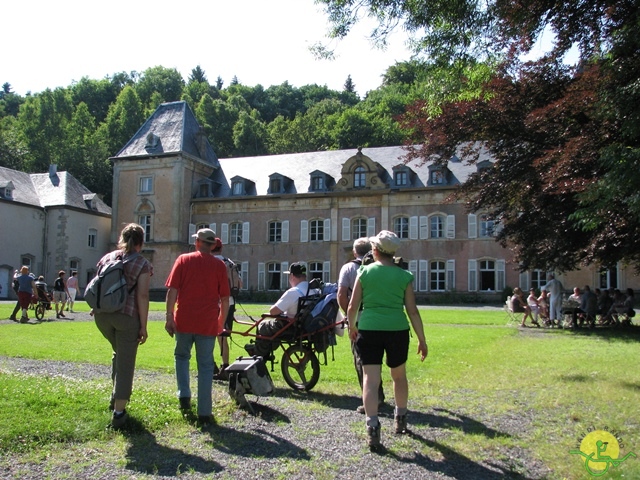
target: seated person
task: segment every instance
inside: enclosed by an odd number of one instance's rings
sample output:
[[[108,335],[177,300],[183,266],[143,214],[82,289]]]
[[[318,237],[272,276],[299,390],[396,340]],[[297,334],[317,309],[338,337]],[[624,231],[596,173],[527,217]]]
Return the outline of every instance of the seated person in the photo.
[[[527,303],[533,315],[536,322],[538,321],[538,316],[540,315],[541,311],[538,299],[535,292],[535,288],[531,288],[530,293],[527,299]]]
[[[527,316],[531,319],[532,324],[539,326],[538,322],[533,317],[531,313],[531,309],[524,299],[524,295],[522,291],[519,287],[515,287],[513,291],[513,295],[511,299],[511,308],[514,313],[523,313],[523,317],[522,319],[521,326],[525,326]]]
[[[258,335],[267,337],[271,337],[287,325],[289,319],[296,316],[298,308],[298,299],[311,293],[315,293],[315,290],[309,291],[309,284],[307,280],[307,274],[306,265],[296,262],[290,265],[289,271],[283,272],[289,275],[289,280],[290,287],[270,309],[269,315],[276,316],[281,316],[284,318],[270,318],[262,320],[258,325],[257,330]],[[271,354],[280,344],[279,340],[272,341],[259,338],[256,338],[255,344],[249,344],[245,346],[245,350],[251,355],[257,355],[262,356],[265,360],[269,358]]]
[[[50,295],[48,291],[48,286],[44,280],[44,278],[41,274],[38,278],[35,283],[37,292],[38,299],[44,304],[47,310],[52,309],[50,304],[51,300]]]
[[[546,290],[542,290],[540,295],[538,298],[539,316],[545,320],[545,323],[550,323],[549,318],[549,301],[548,294]]]
[[[589,286],[586,285],[582,294],[580,306],[576,314],[575,312],[573,322],[576,323],[576,315],[579,315],[581,325],[585,318],[591,327],[595,326],[595,319],[597,312],[597,305],[598,299],[595,293],[591,291]]]

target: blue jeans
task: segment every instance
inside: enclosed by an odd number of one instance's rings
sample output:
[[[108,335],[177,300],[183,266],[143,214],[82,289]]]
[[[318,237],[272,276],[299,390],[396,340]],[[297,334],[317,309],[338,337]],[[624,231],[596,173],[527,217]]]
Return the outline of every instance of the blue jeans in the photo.
[[[216,337],[185,333],[175,333],[176,344],[174,353],[178,394],[179,398],[191,398],[189,366],[192,346],[195,344],[196,357],[198,376],[198,394],[197,411],[199,416],[208,416],[212,414],[212,385],[214,366],[213,354]]]

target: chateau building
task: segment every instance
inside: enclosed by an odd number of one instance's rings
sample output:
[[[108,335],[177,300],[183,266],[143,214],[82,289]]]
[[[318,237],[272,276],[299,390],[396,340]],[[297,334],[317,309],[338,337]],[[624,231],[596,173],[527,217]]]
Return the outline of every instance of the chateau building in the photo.
[[[385,147],[253,157],[219,159],[185,101],[161,104],[133,137],[112,160],[114,165],[113,216],[110,242],[115,243],[123,224],[134,221],[143,225],[146,233],[144,253],[155,266],[150,288],[160,296],[164,291],[164,283],[176,256],[193,248],[191,236],[198,228],[211,227],[224,243],[223,253],[241,265],[244,289],[251,291],[278,291],[288,288],[285,272],[292,261],[306,262],[310,275],[336,283],[340,267],[352,258],[351,249],[354,238],[374,235],[382,229],[392,230],[403,240],[398,254],[405,259],[416,280],[414,285],[417,295],[454,293],[475,294],[498,298],[505,287],[538,288],[546,283],[545,271],[520,272],[511,260],[511,252],[496,243],[494,223],[485,215],[467,213],[460,203],[447,201],[454,189],[476,170],[492,167],[489,157],[471,167],[453,157],[445,166],[405,164],[403,147]],[[621,268],[602,272],[594,269],[571,273],[561,277],[567,290],[576,285],[628,287],[635,281],[630,273]]]

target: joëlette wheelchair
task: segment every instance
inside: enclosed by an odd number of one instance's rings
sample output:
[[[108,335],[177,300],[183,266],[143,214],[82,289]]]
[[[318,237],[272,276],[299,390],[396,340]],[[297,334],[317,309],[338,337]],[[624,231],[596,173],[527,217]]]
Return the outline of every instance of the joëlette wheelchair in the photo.
[[[46,310],[50,310],[51,308],[52,297],[51,294],[41,287],[37,286],[37,295],[33,295],[31,299],[30,308],[33,310],[37,320],[41,321],[44,317]]]
[[[246,331],[231,330],[229,333],[246,337],[251,337],[256,341],[271,342],[270,354],[263,359],[271,364],[271,371],[274,371],[275,350],[279,348],[283,350],[281,365],[282,375],[288,385],[295,390],[311,390],[319,381],[321,363],[318,356],[323,355],[322,364],[327,365],[327,351],[330,346],[332,354],[335,343],[335,330],[344,328],[345,322],[342,318],[338,318],[337,285],[324,285],[317,278],[309,282],[309,290],[305,296],[299,298],[298,302],[297,313],[294,317],[278,316],[262,314],[260,319],[249,322],[235,319],[235,323],[250,326]],[[264,335],[259,333],[260,324],[266,319],[279,319],[282,326],[271,335]],[[250,343],[245,348],[251,355],[256,343]],[[322,303],[321,313],[314,315],[314,309]],[[319,293],[308,293],[315,289],[319,289]],[[331,294],[326,292],[332,290]]]

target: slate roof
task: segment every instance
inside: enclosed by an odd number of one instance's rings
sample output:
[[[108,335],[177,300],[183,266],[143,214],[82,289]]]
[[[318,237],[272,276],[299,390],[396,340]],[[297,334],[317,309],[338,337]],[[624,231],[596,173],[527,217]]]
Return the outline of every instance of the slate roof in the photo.
[[[123,148],[112,158],[122,159],[146,157],[153,155],[177,154],[182,152],[218,167],[218,158],[205,136],[201,148],[199,137],[201,128],[187,103],[183,101],[178,101],[161,104]]]
[[[291,178],[294,185],[289,193],[308,193],[311,181],[310,174],[315,171],[320,171],[332,176],[337,183],[341,178],[341,173],[343,165],[346,161],[357,153],[357,149],[326,151],[251,157],[227,158],[219,160],[224,176],[229,179],[239,176],[255,183],[256,195],[267,195],[269,187],[269,175],[276,173]],[[383,171],[382,179],[388,182],[393,180],[393,166],[404,165],[403,158],[407,153],[405,146],[363,148],[362,153],[376,163]],[[458,160],[456,156],[448,162],[448,167],[451,173],[447,187],[464,182],[469,175],[476,171],[476,166],[471,166]],[[413,162],[407,165],[417,176],[419,180],[415,182],[413,186],[428,185],[429,175],[429,164],[418,166]],[[223,188],[219,190],[218,196],[231,196],[230,188]]]
[[[91,211],[103,214],[111,215],[111,208],[69,173],[64,171],[60,172],[35,174],[30,174],[6,168],[0,166],[0,184],[11,181],[14,187],[12,201],[35,206],[40,208],[57,206],[68,207],[73,207],[83,210]],[[95,210],[90,209],[85,200],[94,199]]]

